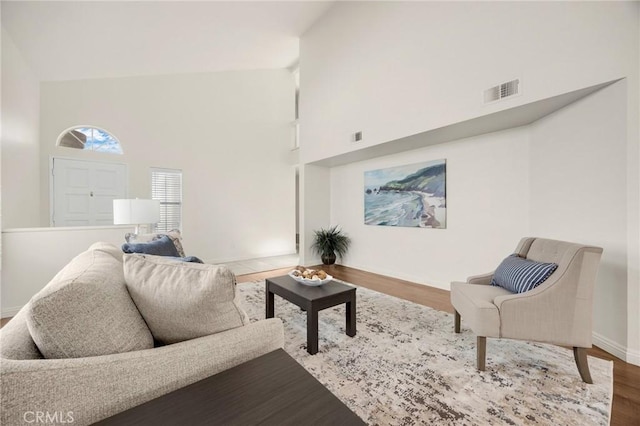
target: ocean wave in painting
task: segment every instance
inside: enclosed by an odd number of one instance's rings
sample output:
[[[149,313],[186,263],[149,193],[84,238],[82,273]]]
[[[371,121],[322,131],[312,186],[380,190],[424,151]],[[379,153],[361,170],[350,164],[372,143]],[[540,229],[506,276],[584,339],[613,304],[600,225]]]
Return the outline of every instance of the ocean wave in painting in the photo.
[[[373,225],[412,227],[446,228],[446,164],[444,159],[430,162],[365,172],[364,219],[366,225]]]

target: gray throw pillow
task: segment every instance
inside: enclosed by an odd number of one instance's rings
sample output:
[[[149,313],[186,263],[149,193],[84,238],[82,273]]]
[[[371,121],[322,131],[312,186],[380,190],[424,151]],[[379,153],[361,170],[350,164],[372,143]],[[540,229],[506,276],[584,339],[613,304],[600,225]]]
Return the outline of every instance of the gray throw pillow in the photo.
[[[156,340],[169,344],[213,334],[248,324],[248,318],[235,299],[235,276],[226,266],[179,262],[165,258],[135,254],[124,256],[124,267],[125,279],[131,296]]]
[[[186,257],[172,257],[172,259],[174,259],[177,261],[187,262],[198,263],[203,264],[204,262],[199,258],[195,256],[188,256]]]
[[[122,263],[110,254],[100,250],[89,250],[79,255],[57,274],[47,286],[33,297],[27,307],[27,325],[30,333],[39,350],[45,358],[74,358],[104,355],[153,348],[153,337],[128,293],[124,279]]]
[[[138,253],[161,256],[180,257],[175,245],[169,237],[165,235],[159,239],[150,242],[142,243],[124,243],[121,250],[125,253]]]
[[[173,229],[162,233],[152,233],[142,234],[126,233],[125,238],[126,242],[131,243],[136,243],[149,242],[157,240],[161,238],[166,235],[171,239],[175,246],[179,254],[179,257],[185,257],[186,255],[182,243],[182,239],[181,232],[177,229]]]

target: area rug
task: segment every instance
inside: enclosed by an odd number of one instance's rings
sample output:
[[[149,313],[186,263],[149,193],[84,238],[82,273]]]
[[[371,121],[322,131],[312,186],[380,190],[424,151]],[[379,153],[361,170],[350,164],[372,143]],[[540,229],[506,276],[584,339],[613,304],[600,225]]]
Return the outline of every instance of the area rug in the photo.
[[[612,396],[612,362],[588,357],[594,385],[587,385],[581,381],[570,350],[549,345],[507,340],[487,339],[487,370],[479,373],[475,367],[475,335],[462,324],[462,334],[453,333],[453,315],[359,287],[357,291],[357,335],[352,338],[345,334],[345,304],[319,312],[319,352],[313,356],[306,353],[306,313],[296,306],[275,296],[275,315],[283,320],[285,328],[285,350],[362,419],[372,425],[605,425],[609,424]],[[263,281],[237,285],[240,301],[253,322],[265,317],[265,289]]]

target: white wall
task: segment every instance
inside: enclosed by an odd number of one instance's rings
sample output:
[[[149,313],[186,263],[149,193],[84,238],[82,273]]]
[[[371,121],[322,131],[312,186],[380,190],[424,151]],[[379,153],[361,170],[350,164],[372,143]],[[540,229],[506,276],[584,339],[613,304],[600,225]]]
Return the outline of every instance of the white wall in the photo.
[[[1,317],[12,317],[36,293],[42,289],[71,259],[87,249],[95,242],[99,241],[108,242],[119,246],[125,233],[133,231],[133,227],[122,227],[113,227],[38,228],[6,230],[2,232],[2,240],[3,252]]]
[[[3,203],[2,220],[2,227],[30,227],[39,225],[39,181],[40,177],[39,160],[39,105],[40,99],[39,82],[3,27],[1,37],[2,56],[1,133],[2,161],[1,159],[2,187],[1,194]]]
[[[604,248],[594,294],[594,330],[599,340],[597,344],[622,358],[626,358],[627,324],[627,286],[628,282],[627,245],[627,217],[626,158],[627,154],[626,131],[626,82],[622,81],[597,92],[536,122],[531,126],[530,171],[531,235],[592,244]]]
[[[627,347],[630,354],[628,359],[632,359],[634,364],[640,365],[640,309],[636,309],[640,303],[640,121],[632,119],[640,116],[640,101],[637,97],[629,96],[627,100],[628,108],[628,151],[628,164],[627,168],[628,176],[628,212],[629,236],[637,235],[637,238],[629,237],[629,251],[628,255],[629,263],[628,308],[628,340]],[[638,36],[640,40],[640,3],[637,8]],[[638,43],[636,59],[640,71],[640,43]],[[640,81],[636,81],[636,86],[629,89],[629,93],[633,93],[633,90],[640,91]]]
[[[287,70],[260,70],[180,75],[42,83],[41,100],[41,147],[40,170],[47,170],[51,156],[76,157],[128,163],[129,169],[129,197],[150,197],[150,167],[174,168],[183,170],[183,230],[185,251],[209,261],[219,262],[295,252],[295,169],[289,163],[291,144],[291,123],[294,112],[294,83],[292,75]],[[93,153],[55,146],[56,139],[62,131],[74,125],[94,125],[106,129],[120,139],[125,156]],[[41,204],[48,207],[49,173],[42,173]],[[48,213],[44,207],[41,222],[48,223]]]
[[[446,289],[453,280],[464,280],[470,275],[489,272],[505,257],[514,250],[520,238],[527,235],[529,212],[528,186],[529,182],[528,159],[528,133],[526,127],[509,130],[457,141],[352,164],[331,169],[331,224],[340,224],[353,241],[352,247],[342,263],[354,267]],[[364,225],[364,171],[438,159],[447,159],[447,229],[408,228]]]
[[[301,39],[301,159],[305,163],[432,129],[629,75],[637,81],[637,2],[338,2]],[[521,78],[522,95],[493,105],[482,105],[484,89],[514,78]],[[364,141],[358,145],[351,144],[352,133],[363,130]]]
[[[314,231],[327,226],[331,220],[329,207],[333,201],[330,197],[331,192],[330,177],[330,169],[313,165],[301,165],[299,178],[300,186],[300,221],[301,225],[300,234],[300,264],[309,266],[321,263],[320,256],[312,252],[310,246],[314,236]]]

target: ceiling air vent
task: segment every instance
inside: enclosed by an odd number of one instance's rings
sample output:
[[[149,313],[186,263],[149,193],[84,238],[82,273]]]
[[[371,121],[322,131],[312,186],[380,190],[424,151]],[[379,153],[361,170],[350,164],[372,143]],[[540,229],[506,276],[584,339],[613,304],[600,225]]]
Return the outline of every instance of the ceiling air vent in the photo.
[[[519,79],[515,79],[498,85],[489,89],[485,90],[484,95],[484,103],[488,103],[496,101],[512,96],[519,94],[520,89],[519,86]]]

